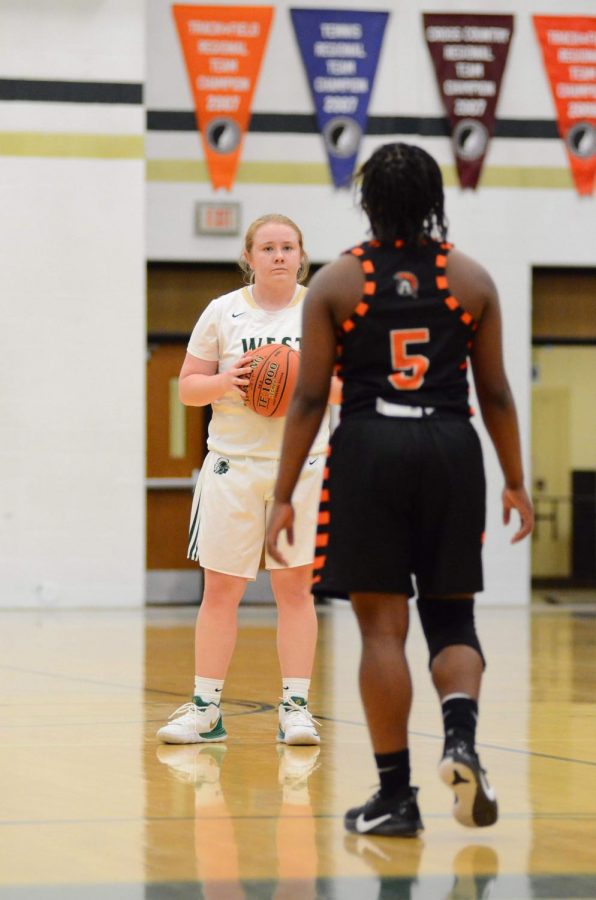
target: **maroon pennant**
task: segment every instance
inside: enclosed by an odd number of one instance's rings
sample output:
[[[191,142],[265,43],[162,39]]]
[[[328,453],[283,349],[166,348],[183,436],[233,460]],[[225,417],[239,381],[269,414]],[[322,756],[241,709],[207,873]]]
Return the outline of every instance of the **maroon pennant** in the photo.
[[[476,188],[490,139],[494,132],[497,102],[513,30],[514,16],[508,15],[432,13],[423,15],[425,36],[434,66],[439,86],[449,121],[459,180],[462,187]]]

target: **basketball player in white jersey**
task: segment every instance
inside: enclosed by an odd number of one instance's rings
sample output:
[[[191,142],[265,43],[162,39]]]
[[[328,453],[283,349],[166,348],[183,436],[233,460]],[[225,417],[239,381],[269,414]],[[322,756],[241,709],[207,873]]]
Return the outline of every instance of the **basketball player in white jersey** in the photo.
[[[204,595],[197,619],[195,646],[195,681],[192,701],[177,709],[157,734],[163,742],[176,744],[224,741],[227,737],[220,709],[224,682],[235,646],[237,634],[237,610],[248,581],[257,578],[279,459],[285,418],[263,418],[245,406],[243,388],[248,382],[248,352],[269,343],[282,343],[300,351],[302,303],[306,290],[300,283],[307,277],[308,261],[300,229],[288,218],[274,213],[255,220],[246,233],[240,266],[252,283],[211,301],[192,331],[179,381],[180,400],[191,407],[211,404],[213,413],[209,428],[208,449],[193,498],[188,557],[199,561],[204,570]],[[288,566],[281,566],[265,553],[278,613],[277,643],[282,679],[278,740],[288,744],[317,744],[321,741],[307,704],[317,636],[317,619],[310,587],[319,497],[329,432],[328,412],[312,444],[294,496],[301,512],[293,544],[284,546]],[[330,400],[339,402],[340,385],[336,384]]]

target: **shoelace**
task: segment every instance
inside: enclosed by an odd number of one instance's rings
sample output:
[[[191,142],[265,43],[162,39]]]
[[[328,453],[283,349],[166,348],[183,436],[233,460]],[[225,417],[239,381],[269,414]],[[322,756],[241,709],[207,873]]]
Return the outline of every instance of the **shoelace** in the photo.
[[[284,700],[280,698],[283,705],[286,710],[288,716],[292,716],[292,718],[298,718],[297,714],[300,714],[306,720],[306,724],[310,727],[314,727],[316,725],[320,727],[320,722],[317,721],[310,712],[307,707],[299,705],[291,698]]]
[[[203,709],[196,706],[196,704],[192,702],[187,702],[174,711],[169,717],[170,720],[183,715],[195,713],[195,717],[199,712],[203,712]]]

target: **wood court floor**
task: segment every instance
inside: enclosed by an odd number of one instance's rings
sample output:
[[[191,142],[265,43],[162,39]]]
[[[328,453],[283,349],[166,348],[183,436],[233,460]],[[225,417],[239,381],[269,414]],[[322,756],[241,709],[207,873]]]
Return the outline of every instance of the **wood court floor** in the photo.
[[[321,750],[276,745],[276,707],[280,686],[275,650],[274,612],[268,607],[243,607],[238,646],[222,703],[229,737],[225,745],[166,746],[156,743],[155,732],[173,710],[190,698],[195,608],[131,611],[5,612],[0,615],[1,728],[0,749],[0,900],[313,900],[318,897],[339,900],[458,900],[548,898],[596,898],[596,604],[572,607],[535,604],[533,608],[479,608],[477,621],[489,663],[482,698],[478,746],[499,796],[502,817],[494,828],[479,831],[462,828],[450,816],[451,795],[435,774],[441,747],[441,721],[426,669],[426,653],[415,617],[408,646],[416,685],[411,730],[414,783],[418,785],[425,832],[418,840],[360,837],[343,833],[344,809],[369,797],[377,781],[357,689],[358,634],[347,603],[319,607],[320,639],[310,705],[321,723]]]

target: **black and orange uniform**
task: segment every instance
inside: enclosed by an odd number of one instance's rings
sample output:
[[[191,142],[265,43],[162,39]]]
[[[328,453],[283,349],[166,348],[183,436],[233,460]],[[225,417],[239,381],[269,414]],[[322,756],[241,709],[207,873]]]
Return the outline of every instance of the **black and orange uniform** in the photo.
[[[320,506],[314,581],[314,593],[340,597],[357,592],[440,594],[473,593],[482,589],[481,548],[485,524],[485,479],[480,441],[470,421],[468,362],[477,323],[450,293],[445,269],[451,244],[428,241],[416,247],[370,240],[348,251],[360,260],[365,281],[363,295],[350,318],[342,324],[338,337],[337,372],[344,382],[340,424],[333,434]]]

